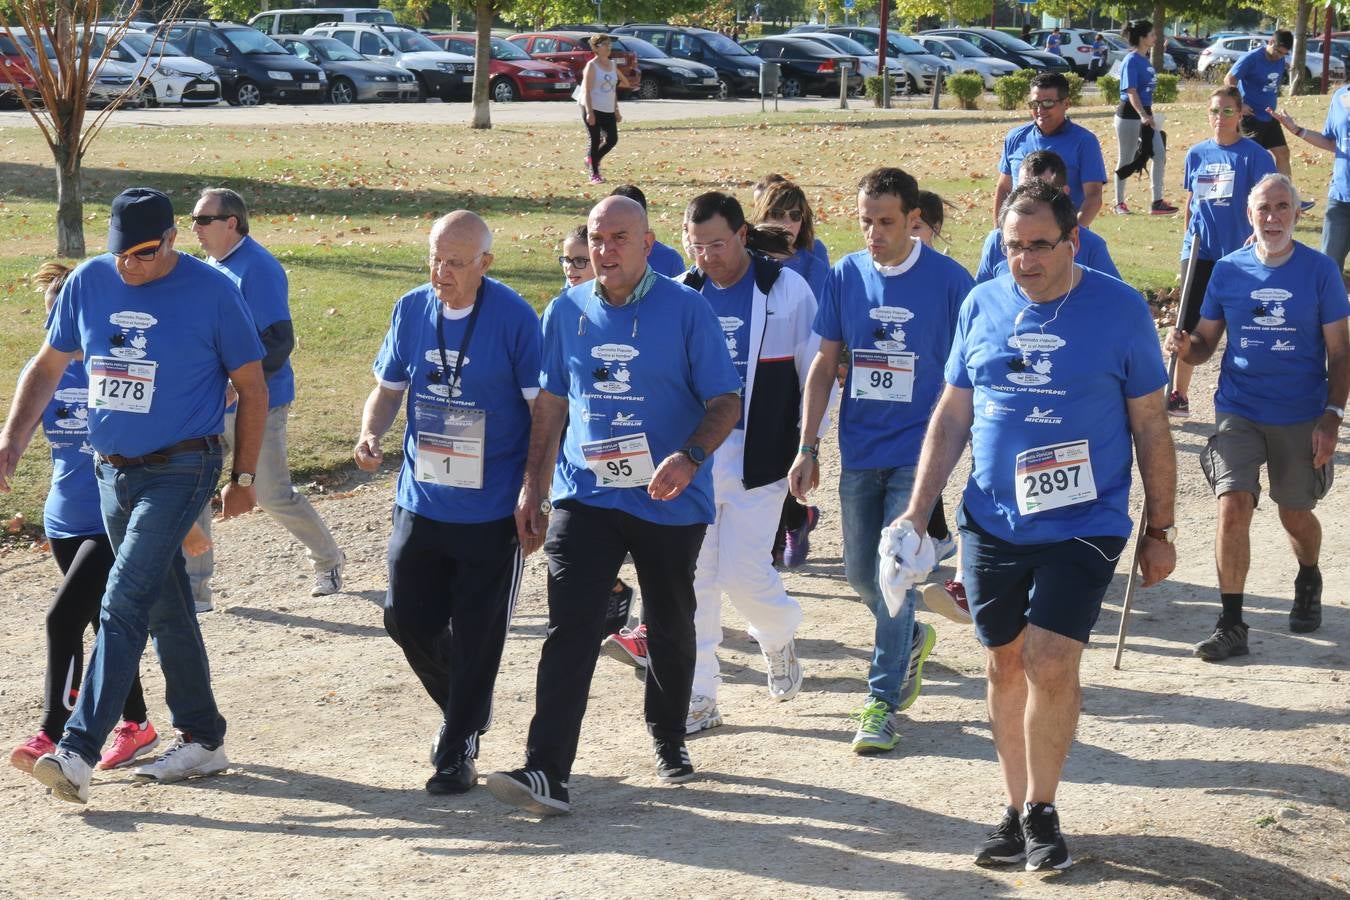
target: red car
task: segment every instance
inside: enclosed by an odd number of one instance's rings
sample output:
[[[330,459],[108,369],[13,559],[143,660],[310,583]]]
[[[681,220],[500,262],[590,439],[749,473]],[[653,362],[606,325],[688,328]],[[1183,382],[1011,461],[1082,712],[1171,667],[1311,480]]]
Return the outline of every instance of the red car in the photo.
[[[579,83],[582,78],[584,67],[594,56],[587,43],[594,33],[588,32],[548,31],[513,35],[505,40],[524,50],[534,58],[567,67]],[[619,92],[624,95],[638,91],[641,80],[636,55],[630,51],[621,51],[616,49],[612,54],[620,72],[629,84]]]
[[[519,100],[532,100],[569,99],[577,83],[570,69],[565,66],[534,59],[520,47],[494,35],[490,44],[489,91],[491,99],[498,102],[511,102]],[[461,33],[428,35],[431,41],[447,51],[473,57],[476,51],[476,35]]]
[[[16,45],[4,33],[0,31],[0,67],[4,68],[0,75],[0,102],[19,104],[16,89],[31,97],[37,95],[36,84],[33,77],[33,62],[23,48]]]

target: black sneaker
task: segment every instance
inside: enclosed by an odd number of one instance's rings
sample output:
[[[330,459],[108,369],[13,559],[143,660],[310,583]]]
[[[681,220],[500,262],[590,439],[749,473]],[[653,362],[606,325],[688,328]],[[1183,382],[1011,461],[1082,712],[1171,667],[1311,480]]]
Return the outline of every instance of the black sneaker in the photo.
[[[531,812],[546,816],[564,815],[570,812],[568,785],[539,769],[522,769],[505,772],[498,772],[488,775],[485,780],[486,787],[495,798],[507,804]]]
[[[1058,815],[1053,804],[1026,803],[1021,820],[1021,826],[1025,841],[1026,853],[1025,870],[1030,871],[1059,870],[1066,869],[1073,863],[1060,829]]]
[[[1230,625],[1221,620],[1216,625],[1213,634],[1207,639],[1195,645],[1194,655],[1206,661],[1221,661],[1232,656],[1247,655],[1249,651],[1247,640],[1249,629],[1245,623]]]
[[[1290,614],[1289,626],[1291,631],[1297,633],[1307,633],[1315,631],[1320,627],[1322,618],[1321,605],[1322,579],[1319,571],[1314,578],[1310,578],[1305,582],[1295,581],[1294,602]]]
[[[672,784],[684,783],[696,777],[685,741],[658,740],[654,741],[654,752],[657,762],[657,776],[660,781]]]
[[[994,866],[1012,864],[1022,861],[1026,855],[1025,841],[1018,813],[1013,806],[1007,806],[1003,818],[993,830],[988,833],[985,839],[976,849],[976,864],[982,866]]]
[[[477,771],[472,759],[463,759],[437,771],[426,783],[425,788],[428,793],[436,795],[465,793],[475,786],[477,779]]]
[[[629,623],[631,605],[634,595],[634,589],[619,579],[616,584],[623,586],[619,592],[611,591],[608,596],[608,604],[606,618],[605,634],[610,634],[618,631]]]

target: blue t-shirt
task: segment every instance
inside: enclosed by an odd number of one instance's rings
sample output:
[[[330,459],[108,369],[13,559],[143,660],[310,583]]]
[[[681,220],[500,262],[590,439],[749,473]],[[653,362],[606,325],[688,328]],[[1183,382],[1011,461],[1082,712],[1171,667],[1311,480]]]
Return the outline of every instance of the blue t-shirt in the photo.
[[[1323,131],[1324,136],[1335,143],[1335,153],[1333,165],[1333,172],[1328,192],[1329,199],[1341,202],[1350,202],[1350,88],[1342,87],[1333,93],[1329,105]]]
[[[99,492],[93,464],[93,449],[88,440],[87,377],[82,362],[73,359],[63,373],[54,396],[43,412],[42,427],[50,447],[52,470],[50,487],[44,506],[44,531],[48,538],[67,538],[104,534],[104,526],[101,518]]]
[[[1295,242],[1293,257],[1273,269],[1260,262],[1253,247],[1241,248],[1216,263],[1201,308],[1201,318],[1225,321],[1228,335],[1215,398],[1216,410],[1274,426],[1306,422],[1321,415],[1328,397],[1326,351],[1322,326],[1350,316],[1350,307],[1338,267],[1328,256]]]
[[[799,274],[807,283],[817,300],[822,295],[830,270],[828,259],[824,260],[813,251],[799,249],[789,258],[783,261],[783,265]]]
[[[260,333],[278,322],[291,321],[288,299],[288,279],[284,269],[274,256],[246,234],[223,260],[208,258],[208,262],[231,278],[240,289]],[[289,356],[278,369],[267,377],[270,409],[293,402],[295,395],[294,375]]]
[[[1046,43],[1046,50],[1058,56],[1062,56],[1061,44],[1063,40],[1061,36],[1052,32],[1047,36]]]
[[[1127,53],[1122,64],[1119,86],[1120,101],[1128,103],[1128,89],[1135,89],[1138,93],[1140,102],[1146,108],[1151,107],[1155,93],[1157,80],[1154,68],[1147,58],[1139,53],[1131,51]]]
[[[674,279],[688,270],[685,261],[679,252],[659,241],[655,241],[648,257],[648,264],[657,273]]]
[[[374,375],[388,388],[406,388],[404,459],[397,481],[396,503],[406,510],[439,522],[470,524],[502,519],[513,514],[522,479],[532,417],[526,399],[537,394],[540,354],[538,315],[517,293],[497,280],[485,278],[479,315],[460,372],[460,385],[452,395],[449,387],[465,337],[472,307],[449,318],[429,282],[411,291],[396,301],[389,328],[373,366]],[[484,412],[482,488],[462,487],[417,479],[418,434],[447,435],[446,418],[469,411]],[[437,332],[439,319],[447,355],[442,363]]]
[[[842,464],[847,469],[907,467],[916,465],[926,427],[942,387],[941,367],[951,346],[959,306],[974,283],[968,272],[957,262],[922,244],[912,265],[900,274],[885,276],[877,270],[868,251],[859,251],[842,258],[833,268],[819,304],[813,330],[824,339],[845,342],[851,351],[886,351],[893,354],[914,353],[910,401],[855,397],[855,380],[866,390],[870,372],[860,374],[858,365],[850,365],[839,416],[839,441]]]
[[[1152,316],[1142,296],[1127,284],[1085,268],[1079,283],[1064,300],[1032,304],[1008,275],[976,286],[961,308],[956,337],[944,372],[947,383],[973,391],[972,472],[963,495],[965,514],[993,536],[1017,544],[1050,543],[1078,537],[1130,535],[1133,526],[1128,506],[1131,477],[1132,446],[1126,401],[1162,389],[1168,381]],[[1033,512],[1032,505],[1047,503],[1038,483],[1039,473],[1063,479],[1063,487],[1086,488],[1087,472],[1066,468],[1061,474],[1052,463],[1088,463],[1097,498]],[[1085,441],[1087,452],[1057,454],[1053,448]],[[1023,489],[1028,513],[1021,512],[1018,488]],[[1021,454],[1027,470],[1017,471]]]
[[[1288,65],[1287,58],[1272,60],[1267,57],[1264,44],[1241,56],[1228,73],[1236,80],[1242,100],[1252,111],[1253,117],[1260,121],[1271,121],[1271,116],[1264,110],[1277,108],[1279,85]]]
[[[1084,226],[1078,226],[1080,245],[1075,261],[1081,265],[1104,273],[1118,279],[1122,278],[1109,253],[1105,240]],[[977,284],[1008,274],[1009,270],[1000,230],[995,228],[987,235],[982,250],[980,263],[974,279]]]
[[[552,501],[575,499],[592,506],[621,510],[644,520],[665,526],[712,523],[714,516],[711,464],[701,465],[684,491],[672,501],[654,501],[644,487],[601,487],[586,464],[581,444],[645,434],[654,468],[685,445],[705,415],[705,403],[719,395],[739,392],[741,383],[730,360],[722,331],[708,304],[698,292],[648,270],[651,287],[623,307],[612,307],[595,294],[596,282],[571,287],[550,303],[543,316],[543,357],[540,388],[569,400],[569,418],[552,485]]]
[[[828,250],[823,242],[819,238],[815,238],[812,250],[812,254],[820,259],[825,263],[827,267],[831,264]]]
[[[78,266],[65,282],[48,321],[48,343],[60,352],[84,352],[84,366],[90,381],[89,418],[90,444],[102,455],[141,456],[190,438],[222,434],[228,373],[264,357],[258,331],[239,289],[229,277],[202,261],[180,253],[170,274],[138,287],[121,281],[112,253],[95,257]],[[148,404],[148,411],[138,412],[116,407]]]
[[[718,288],[709,277],[705,282],[701,292],[708,302],[719,322],[729,356],[741,383],[742,397],[747,379],[751,339],[750,330],[751,310],[755,284],[753,264],[737,282],[725,289]],[[736,427],[745,428],[743,403],[742,411]]]
[[[1276,171],[1272,155],[1266,149],[1249,138],[1240,137],[1234,144],[1223,146],[1212,139],[1201,142],[1188,150],[1183,164],[1183,187],[1191,193],[1188,227],[1183,237],[1181,259],[1188,259],[1193,238],[1199,238],[1199,259],[1215,261],[1240,248],[1252,234],[1252,227],[1247,218],[1247,199],[1251,190],[1261,178]]]
[[[1084,201],[1084,183],[1106,183],[1106,169],[1098,139],[1092,132],[1067,119],[1058,131],[1050,135],[1043,135],[1034,122],[1014,129],[1006,136],[998,171],[1016,180],[1022,161],[1028,154],[1040,150],[1052,150],[1062,158],[1067,168],[1067,186],[1075,206],[1081,208]]]

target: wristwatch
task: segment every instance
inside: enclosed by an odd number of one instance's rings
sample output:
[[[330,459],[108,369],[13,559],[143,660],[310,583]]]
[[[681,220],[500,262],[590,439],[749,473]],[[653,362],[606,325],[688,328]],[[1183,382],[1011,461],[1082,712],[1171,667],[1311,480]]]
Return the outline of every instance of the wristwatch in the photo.
[[[1340,419],[1344,420],[1345,416],[1345,411],[1344,407],[1327,404],[1325,410],[1333,413]]]
[[[231,473],[231,482],[237,484],[242,487],[249,487],[253,485],[255,480],[255,475],[252,473],[235,471]]]
[[[1177,529],[1175,525],[1164,528],[1158,528],[1150,526],[1146,526],[1144,530],[1145,535],[1159,541],[1170,544],[1174,543],[1177,533]]]
[[[550,515],[554,508],[549,499],[545,498],[539,503],[539,510],[542,515],[546,516]]]
[[[701,466],[706,460],[706,453],[703,448],[696,445],[689,445],[677,451],[684,455],[696,466]]]

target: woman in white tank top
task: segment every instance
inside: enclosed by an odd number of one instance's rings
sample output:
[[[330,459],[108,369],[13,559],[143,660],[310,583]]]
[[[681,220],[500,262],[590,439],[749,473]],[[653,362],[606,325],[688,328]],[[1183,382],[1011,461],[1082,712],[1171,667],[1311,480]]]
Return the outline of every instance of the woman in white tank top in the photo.
[[[579,91],[584,121],[589,134],[589,150],[585,163],[592,184],[603,183],[599,167],[601,159],[613,149],[618,139],[617,125],[622,119],[618,106],[618,89],[631,86],[611,58],[612,38],[606,34],[597,34],[590,39],[591,50],[596,54],[585,66]]]

